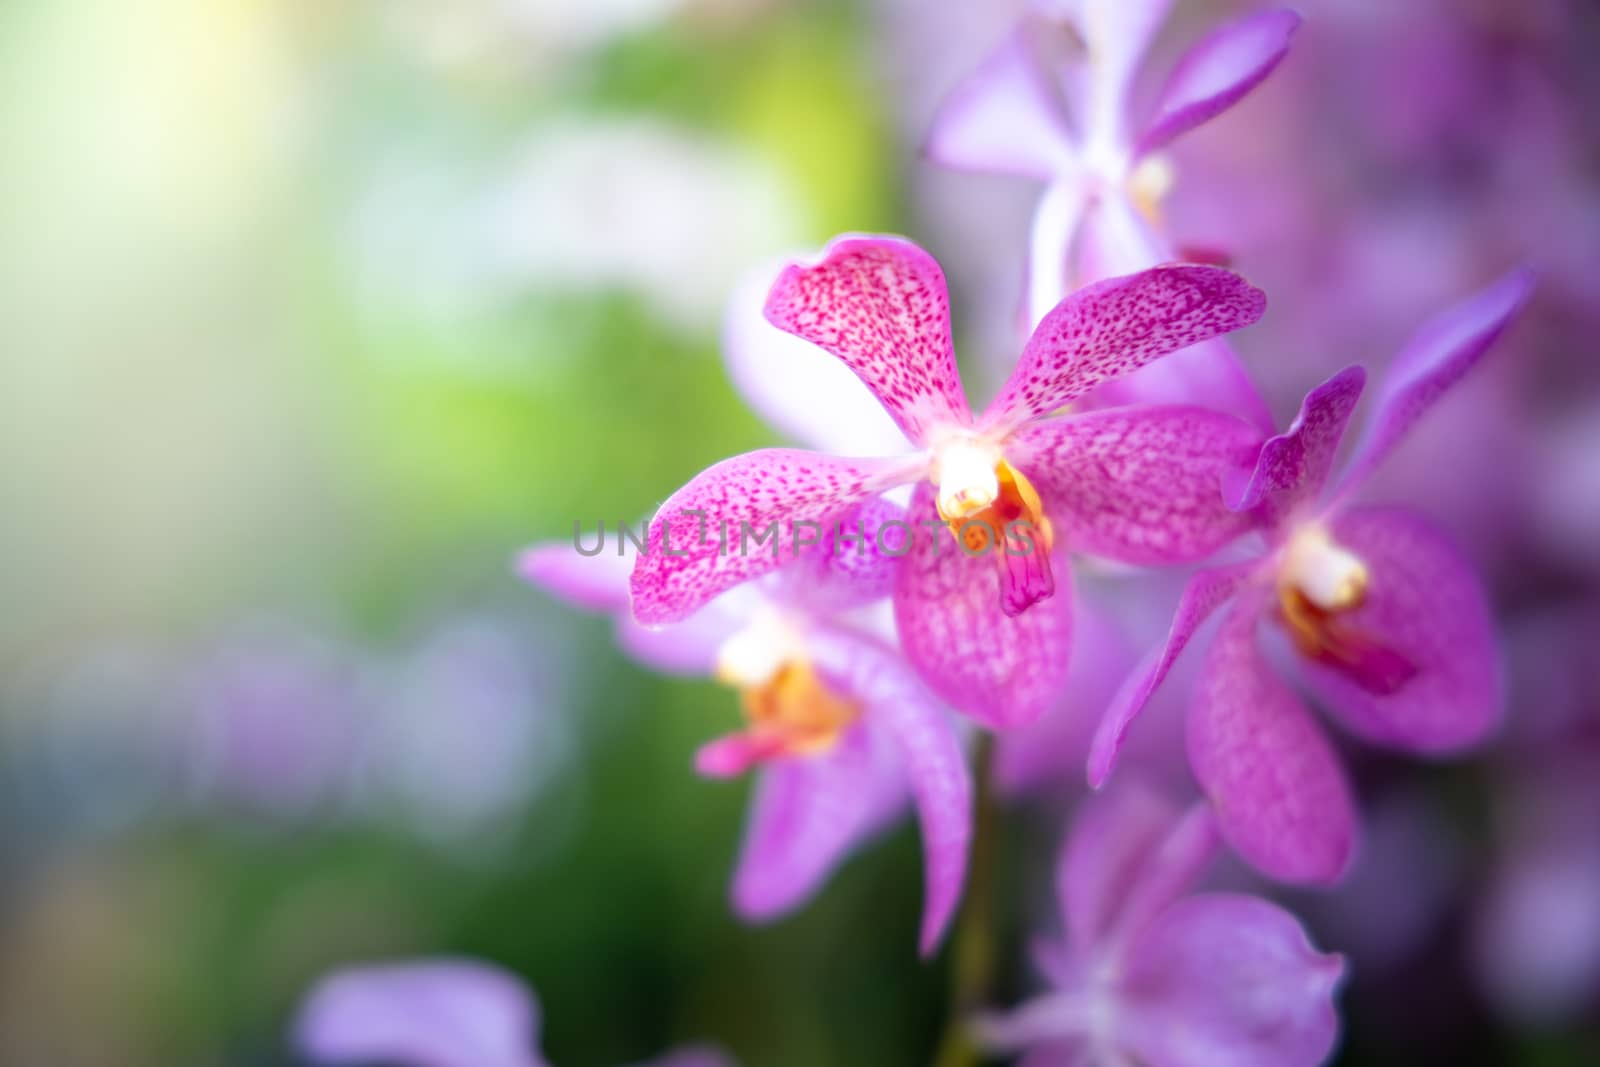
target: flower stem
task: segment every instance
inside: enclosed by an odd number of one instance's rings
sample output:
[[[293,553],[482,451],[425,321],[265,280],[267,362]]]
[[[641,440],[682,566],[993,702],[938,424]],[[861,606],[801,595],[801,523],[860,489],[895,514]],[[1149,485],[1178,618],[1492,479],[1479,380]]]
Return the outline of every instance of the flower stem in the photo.
[[[982,1057],[968,1026],[970,1015],[983,1005],[989,994],[995,969],[994,914],[997,814],[993,786],[994,736],[986,731],[979,736],[974,759],[974,827],[969,886],[953,937],[951,977],[946,1026],[933,1062],[934,1067],[976,1067]]]

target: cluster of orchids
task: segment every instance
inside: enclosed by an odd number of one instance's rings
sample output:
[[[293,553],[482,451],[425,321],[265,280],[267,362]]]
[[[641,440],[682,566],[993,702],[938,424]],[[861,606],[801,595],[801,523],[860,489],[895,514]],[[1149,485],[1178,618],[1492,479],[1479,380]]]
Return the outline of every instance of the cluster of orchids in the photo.
[[[1168,245],[1159,204],[1174,175],[1161,149],[1242,99],[1286,56],[1300,18],[1274,9],[1214,30],[1178,61],[1148,118],[1133,122],[1130,86],[1168,2],[1042,3],[948,98],[926,140],[934,164],[1046,182],[1025,249],[1021,356],[991,402],[975,412],[957,370],[945,273],[931,255],[903,236],[842,235],[813,259],[787,263],[733,303],[724,342],[733,381],[796,446],[758,450],[715,463],[670,495],[640,536],[599,552],[565,541],[535,545],[517,560],[520,575],[575,606],[613,616],[622,649],[660,671],[715,677],[736,692],[743,725],[700,749],[694,767],[705,778],[758,777],[730,895],[740,917],[765,922],[800,908],[853,850],[915,812],[925,855],[920,952],[934,954],[961,909],[981,789],[997,781],[1083,783],[1058,862],[1059,929],[1034,945],[1044,991],[1019,1006],[969,1005],[958,1024],[973,1048],[1047,1065],[1312,1067],[1333,1052],[1344,958],[1315,949],[1298,918],[1260,894],[1195,891],[1212,857],[1229,850],[1268,883],[1333,886],[1348,869],[1360,835],[1355,791],[1311,703],[1363,741],[1434,758],[1484,741],[1501,716],[1501,680],[1487,595],[1458,550],[1421,515],[1362,502],[1367,478],[1507,329],[1531,290],[1520,270],[1423,325],[1375,390],[1360,440],[1335,464],[1366,381],[1357,365],[1314,387],[1281,433],[1225,337],[1262,318],[1266,294],[1222,264]],[[429,1067],[535,1064],[532,998],[509,976],[460,960],[351,971],[329,978],[306,1003],[301,1044],[324,1063],[383,1058]],[[1180,730],[1194,786],[1114,771],[1182,652],[1202,643]],[[1190,568],[1164,642],[1131,651],[1107,636],[1118,603],[1177,591],[1152,572]],[[691,1050],[663,1063],[724,1063],[717,1053]]]

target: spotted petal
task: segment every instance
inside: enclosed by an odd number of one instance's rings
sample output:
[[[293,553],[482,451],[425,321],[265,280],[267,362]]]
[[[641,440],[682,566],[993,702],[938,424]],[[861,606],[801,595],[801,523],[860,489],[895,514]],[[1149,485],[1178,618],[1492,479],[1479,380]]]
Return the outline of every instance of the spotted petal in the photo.
[[[1121,377],[1169,353],[1256,322],[1265,309],[1265,295],[1231,271],[1218,267],[1177,264],[1157,267],[1124,277],[1106,279],[1069,295],[1044,317],[1028,341],[1018,366],[982,419],[985,428],[1007,429],[1060,409],[1103,383]]]
[[[1176,351],[1121,378],[1105,383],[1083,399],[1084,406],[1097,407],[1142,404],[1191,404],[1235,415],[1270,434],[1274,424],[1270,411],[1231,346],[1219,337]],[[1126,194],[1106,193],[1085,213],[1076,231],[1076,284],[1085,285],[1115,276],[1126,275],[1176,258],[1157,236]],[[1065,292],[1058,289],[1051,304]],[[1049,309],[1049,304],[1038,311],[1040,317]]]
[[[1017,616],[1006,616],[1001,604],[999,568],[991,552],[969,556],[937,518],[933,486],[922,483],[914,495],[910,513],[916,526],[913,551],[902,561],[895,594],[896,621],[905,655],[935,692],[955,708],[995,730],[1031,724],[1060,697],[1067,675],[1072,627],[1070,576],[1064,557],[1054,559],[1056,593]]]
[[[515,976],[490,965],[468,960],[437,959],[352,968],[327,976],[312,990],[300,1011],[295,1028],[297,1046],[313,1063],[354,1066],[379,1062],[414,1067],[541,1067],[544,1062],[535,1049],[539,1014],[533,996]]]
[[[635,618],[648,625],[682,620],[724,590],[777,569],[796,555],[795,542],[810,533],[803,523],[828,523],[857,503],[915,476],[918,470],[903,460],[851,460],[791,449],[768,449],[733,457],[703,471],[665,502],[650,524],[647,548],[637,562],[630,581]],[[771,528],[773,537],[762,537]]]
[[[1152,565],[1196,560],[1210,554],[1251,528],[1251,518],[1229,510],[1222,494],[1222,478],[1252,455],[1260,438],[1256,430],[1231,416],[1193,407],[1152,407],[1102,410],[1040,422],[1018,431],[1006,446],[1009,460],[1033,482],[1054,525],[1058,545],[1123,562]]]
[[[1242,858],[1272,878],[1289,883],[1331,883],[1344,874],[1353,852],[1356,818],[1351,792],[1333,748],[1302,702],[1271,672],[1257,648],[1256,625],[1262,602],[1258,596],[1239,599],[1210,647],[1187,723],[1187,748],[1196,779],[1212,803],[1222,836]]]
[[[1534,278],[1528,270],[1518,270],[1479,294],[1426,323],[1391,365],[1377,396],[1375,412],[1354,458],[1347,466],[1339,484],[1339,495],[1356,490],[1446,391],[1465,376],[1509,326],[1531,294]]]
[[[1118,1044],[1148,1067],[1191,1067],[1198,1064],[1226,1064],[1230,1067],[1316,1067],[1328,1058],[1339,1031],[1333,998],[1344,971],[1343,958],[1318,952],[1295,917],[1274,903],[1252,896],[1219,893],[1198,895],[1179,901],[1154,920],[1129,954],[1119,986]]]
[[[934,117],[923,151],[934,163],[955,169],[1004,174],[1048,180],[1072,167],[1076,154],[1061,101],[1040,58],[1031,47],[1033,27],[1025,24],[1011,33],[999,47],[942,102]]]
[[[906,451],[909,443],[872,392],[839,359],[767,321],[764,310],[767,295],[782,266],[772,263],[751,273],[737,289],[724,316],[722,339],[728,375],[745,402],[774,428],[802,446],[838,455],[885,456]]]
[[[1491,613],[1483,590],[1469,563],[1441,533],[1423,519],[1398,509],[1353,509],[1332,520],[1333,539],[1363,561],[1370,575],[1366,602],[1343,618],[1353,627],[1417,667],[1417,673],[1394,693],[1377,692],[1333,666],[1297,660],[1310,687],[1351,731],[1373,742],[1420,753],[1450,753],[1483,741],[1499,723],[1503,707],[1503,687]]]
[[[836,238],[816,264],[791,264],[778,276],[766,303],[766,316],[776,326],[820,346],[847,364],[877,397],[912,442],[922,445],[937,426],[970,425],[971,417],[954,356],[947,289],[942,271],[931,255],[903,237],[860,237]]]
[[[1106,708],[1089,755],[1088,778],[1090,786],[1099,790],[1108,780],[1133,722],[1162,683],[1193,636],[1216,609],[1228,602],[1261,565],[1254,559],[1230,566],[1199,571],[1185,586],[1164,646],[1154,651],[1126,681]]]
[[[1264,80],[1287,54],[1291,39],[1302,21],[1299,15],[1286,9],[1273,9],[1250,15],[1217,29],[1187,52],[1172,72],[1144,134],[1138,140],[1135,154],[1142,155],[1157,149],[1173,139],[1229,109]]]
[[[1366,371],[1358,365],[1343,369],[1307,395],[1294,422],[1286,433],[1273,437],[1264,443],[1248,480],[1231,503],[1240,510],[1258,509],[1268,522],[1279,522],[1321,491],[1331,469],[1339,444],[1364,387]]]
[[[965,880],[972,829],[972,789],[964,753],[946,712],[898,654],[876,643],[832,635],[815,640],[812,649],[818,669],[842,693],[847,693],[862,705],[863,713],[896,749],[905,768],[917,809],[923,837],[926,894],[919,944],[924,957],[933,953],[954,915]]]

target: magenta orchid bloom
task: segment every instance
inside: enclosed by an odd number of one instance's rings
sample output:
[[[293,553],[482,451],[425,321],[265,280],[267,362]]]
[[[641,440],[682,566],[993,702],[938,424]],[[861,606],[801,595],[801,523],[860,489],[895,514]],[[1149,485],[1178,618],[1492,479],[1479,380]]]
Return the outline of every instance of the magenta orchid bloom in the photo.
[[[987,60],[948,96],[935,118],[924,150],[933,162],[955,169],[1030,178],[1049,183],[1034,213],[1028,257],[1027,322],[1037,324],[1065,294],[1082,285],[1179,258],[1158,233],[1160,204],[1174,177],[1161,149],[1174,139],[1229,109],[1266,78],[1283,58],[1301,19],[1289,10],[1267,10],[1222,27],[1194,46],[1176,65],[1151,116],[1141,128],[1128,122],[1133,81],[1149,44],[1166,17],[1172,0],[1092,0],[1078,5],[1035,3],[1040,15],[1071,27],[1082,54],[1064,63],[1044,57],[1050,27],[1027,18]],[[1096,397],[1103,402],[1170,401],[1197,403],[1231,412],[1269,431],[1271,416],[1228,346],[1214,341],[1125,381]]]
[[[1345,969],[1341,956],[1318,953],[1294,916],[1266,899],[1234,893],[1189,894],[1218,847],[1209,811],[1202,805],[1183,815],[1153,793],[1130,785],[1092,800],[1075,822],[1057,867],[1057,894],[1066,937],[1036,942],[1033,957],[1052,988],[1005,1015],[981,1017],[975,1027],[981,1041],[999,1053],[1026,1050],[1026,1067],[1076,1067],[1087,1064],[1157,1067],[1314,1067],[1329,1057],[1339,1030],[1332,999]]]
[[[1443,393],[1472,367],[1507,326],[1530,292],[1531,277],[1520,271],[1428,324],[1396,359],[1364,441],[1331,491],[1324,491],[1338,446],[1365,382],[1360,367],[1347,368],[1309,394],[1291,430],[1266,442],[1235,503],[1261,520],[1269,550],[1258,558],[1198,573],[1185,590],[1165,646],[1122,690],[1096,735],[1089,766],[1091,785],[1104,784],[1133,720],[1203,621],[1225,603],[1232,603],[1207,653],[1186,725],[1190,767],[1214,806],[1222,834],[1242,857],[1268,875],[1285,882],[1326,883],[1341,877],[1352,854],[1357,824],[1350,789],[1331,744],[1296,694],[1269,668],[1256,644],[1258,622],[1270,617],[1291,640],[1294,676],[1354,734],[1373,743],[1426,755],[1451,753],[1483,740],[1499,719],[1502,686],[1487,597],[1465,560],[1433,526],[1400,509],[1347,507],[1349,498]]]
[[[469,959],[427,959],[345,969],[323,978],[306,998],[295,1024],[295,1045],[313,1063],[332,1065],[390,1064],[396,1067],[550,1067],[538,1050],[539,1013],[536,999],[521,979],[493,965]],[[689,1046],[638,1067],[733,1067],[733,1061],[719,1050]]]
[[[773,571],[799,550],[800,528],[827,524],[847,509],[899,485],[915,484],[908,516],[912,529],[893,593],[902,648],[942,698],[993,728],[1033,721],[1059,693],[1069,651],[1071,599],[1067,573],[1051,565],[1057,546],[1133,563],[1162,564],[1202,558],[1248,529],[1250,518],[1230,511],[1220,493],[1220,478],[1260,444],[1257,430],[1227,415],[1186,406],[1056,414],[1093,388],[1180,348],[1256,322],[1264,309],[1264,295],[1230,271],[1211,266],[1171,265],[1096,284],[1063,299],[1034,332],[1012,377],[980,418],[972,415],[956,368],[944,276],[932,257],[907,240],[888,237],[845,237],[832,242],[816,265],[792,265],[778,278],[766,306],[770,321],[842,359],[880,400],[916,451],[885,459],[847,459],[793,449],[768,449],[733,457],[700,473],[661,506],[631,577],[632,603],[638,621],[654,625],[685,619],[725,590]],[[771,549],[749,549],[744,533],[773,528]]]
[[[961,897],[971,832],[971,785],[963,750],[948,713],[892,646],[887,618],[877,619],[900,565],[885,527],[902,521],[903,510],[880,498],[852,508],[839,522],[842,537],[811,548],[779,570],[719,596],[687,622],[653,631],[636,624],[628,611],[626,574],[609,558],[580,556],[569,543],[538,546],[524,553],[518,566],[528,578],[587,607],[615,614],[624,645],[644,661],[716,677],[739,691],[747,726],[701,748],[696,769],[706,777],[723,778],[761,771],[732,888],[733,908],[751,922],[774,919],[802,905],[854,848],[900,818],[911,796],[922,824],[927,886],[920,945],[924,955],[935,949]]]

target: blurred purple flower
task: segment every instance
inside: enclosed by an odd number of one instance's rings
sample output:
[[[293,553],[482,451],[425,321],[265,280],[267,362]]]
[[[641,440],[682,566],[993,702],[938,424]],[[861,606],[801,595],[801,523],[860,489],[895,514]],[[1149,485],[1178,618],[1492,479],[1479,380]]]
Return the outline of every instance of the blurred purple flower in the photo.
[[[1465,375],[1509,324],[1530,293],[1531,277],[1520,271],[1426,325],[1392,367],[1365,438],[1332,490],[1325,491],[1337,449],[1365,382],[1362,368],[1350,367],[1310,393],[1290,431],[1265,443],[1249,477],[1230,487],[1236,506],[1259,517],[1270,549],[1260,557],[1198,573],[1186,588],[1165,645],[1126,685],[1100,725],[1088,766],[1091,785],[1105,782],[1132,721],[1201,624],[1221,605],[1233,603],[1208,651],[1186,726],[1191,767],[1214,807],[1222,834],[1244,859],[1272,877],[1289,882],[1331,882],[1344,873],[1354,846],[1356,819],[1350,789],[1331,744],[1295,693],[1269,668],[1257,646],[1257,623],[1272,616],[1294,644],[1293,676],[1320,698],[1349,730],[1371,742],[1423,754],[1451,753],[1482,740],[1498,721],[1503,696],[1492,624],[1484,591],[1452,545],[1428,523],[1402,510],[1346,507],[1350,496],[1448,388]]]
[[[981,1041],[996,1051],[1026,1051],[1026,1067],[1073,1067],[1086,1063],[1159,1067],[1313,1067],[1328,1058],[1339,1032],[1332,998],[1345,970],[1341,956],[1318,953],[1295,917],[1260,897],[1231,893],[1188,894],[1217,849],[1210,813],[1201,805],[1183,816],[1156,795],[1135,785],[1121,785],[1089,804],[1075,822],[1057,867],[1057,898],[1066,937],[1036,941],[1033,958],[1051,988],[1006,1014],[980,1017],[975,1027]]]
[[[1072,598],[1058,590],[1050,553],[1057,538],[1077,550],[1143,565],[1201,558],[1246,530],[1249,519],[1226,509],[1218,491],[1220,475],[1258,444],[1257,431],[1232,417],[1191,407],[1154,407],[1047,418],[1097,386],[1180,348],[1256,321],[1265,305],[1261,293],[1230,272],[1209,266],[1170,266],[1096,284],[1061,301],[1030,338],[1017,371],[980,418],[971,414],[955,362],[944,276],[933,258],[903,238],[848,237],[833,242],[816,265],[791,265],[771,291],[766,310],[773,323],[830,351],[857,373],[919,450],[913,455],[860,461],[789,449],[762,450],[729,459],[697,475],[660,508],[631,579],[634,615],[646,624],[681,621],[728,588],[775,570],[794,552],[785,537],[801,525],[830,523],[851,506],[900,485],[915,484],[909,517],[915,529],[895,586],[896,619],[905,653],[942,698],[991,727],[1030,723],[1056,698],[1066,669]],[[731,551],[732,535],[776,525],[780,532],[773,552]]]
[[[964,882],[971,825],[970,783],[962,747],[946,711],[904,662],[870,614],[892,589],[898,562],[878,533],[904,513],[885,499],[860,504],[843,524],[858,540],[854,548],[830,539],[756,582],[725,592],[684,623],[652,631],[632,621],[625,571],[608,558],[581,556],[568,544],[535,546],[523,554],[518,567],[526,578],[584,607],[616,614],[623,645],[643,661],[717,677],[739,690],[748,726],[703,747],[696,762],[701,775],[729,778],[759,768],[761,773],[732,887],[733,905],[740,916],[757,921],[778,917],[803,904],[854,848],[902,814],[909,791],[922,821],[927,887],[920,947],[931,953],[952,916]]]
[[[294,1027],[294,1043],[304,1055],[318,1064],[357,1065],[379,1062],[404,1067],[549,1067],[538,1050],[539,1012],[535,998],[519,978],[495,966],[467,959],[433,959],[350,968],[322,978],[303,1003]],[[730,1058],[710,1047],[680,1049],[644,1067],[733,1067]]]
[[[1161,202],[1174,176],[1160,148],[1226,110],[1259,84],[1283,58],[1301,19],[1293,12],[1275,8],[1219,28],[1180,59],[1149,119],[1137,130],[1128,121],[1134,77],[1147,47],[1166,16],[1171,0],[1092,0],[1070,13],[1043,2],[1034,5],[1044,17],[1028,17],[947,99],[934,119],[924,150],[933,161],[955,169],[1032,178],[1049,183],[1034,213],[1028,250],[1027,324],[1037,324],[1067,293],[1086,284],[1180,258],[1158,234]],[[1230,349],[1221,341],[1200,345],[1097,394],[1098,402],[1171,401],[1199,403],[1230,412],[1269,430],[1272,418]],[[1075,35],[1070,57],[1045,54],[1048,45],[1060,44],[1049,21],[1064,22]]]
[[[277,817],[304,817],[347,801],[351,776],[363,746],[364,725],[370,710],[366,665],[337,644],[286,626],[237,637],[202,667],[192,685],[193,720],[190,762],[194,790],[208,803],[233,802],[255,813]]]

